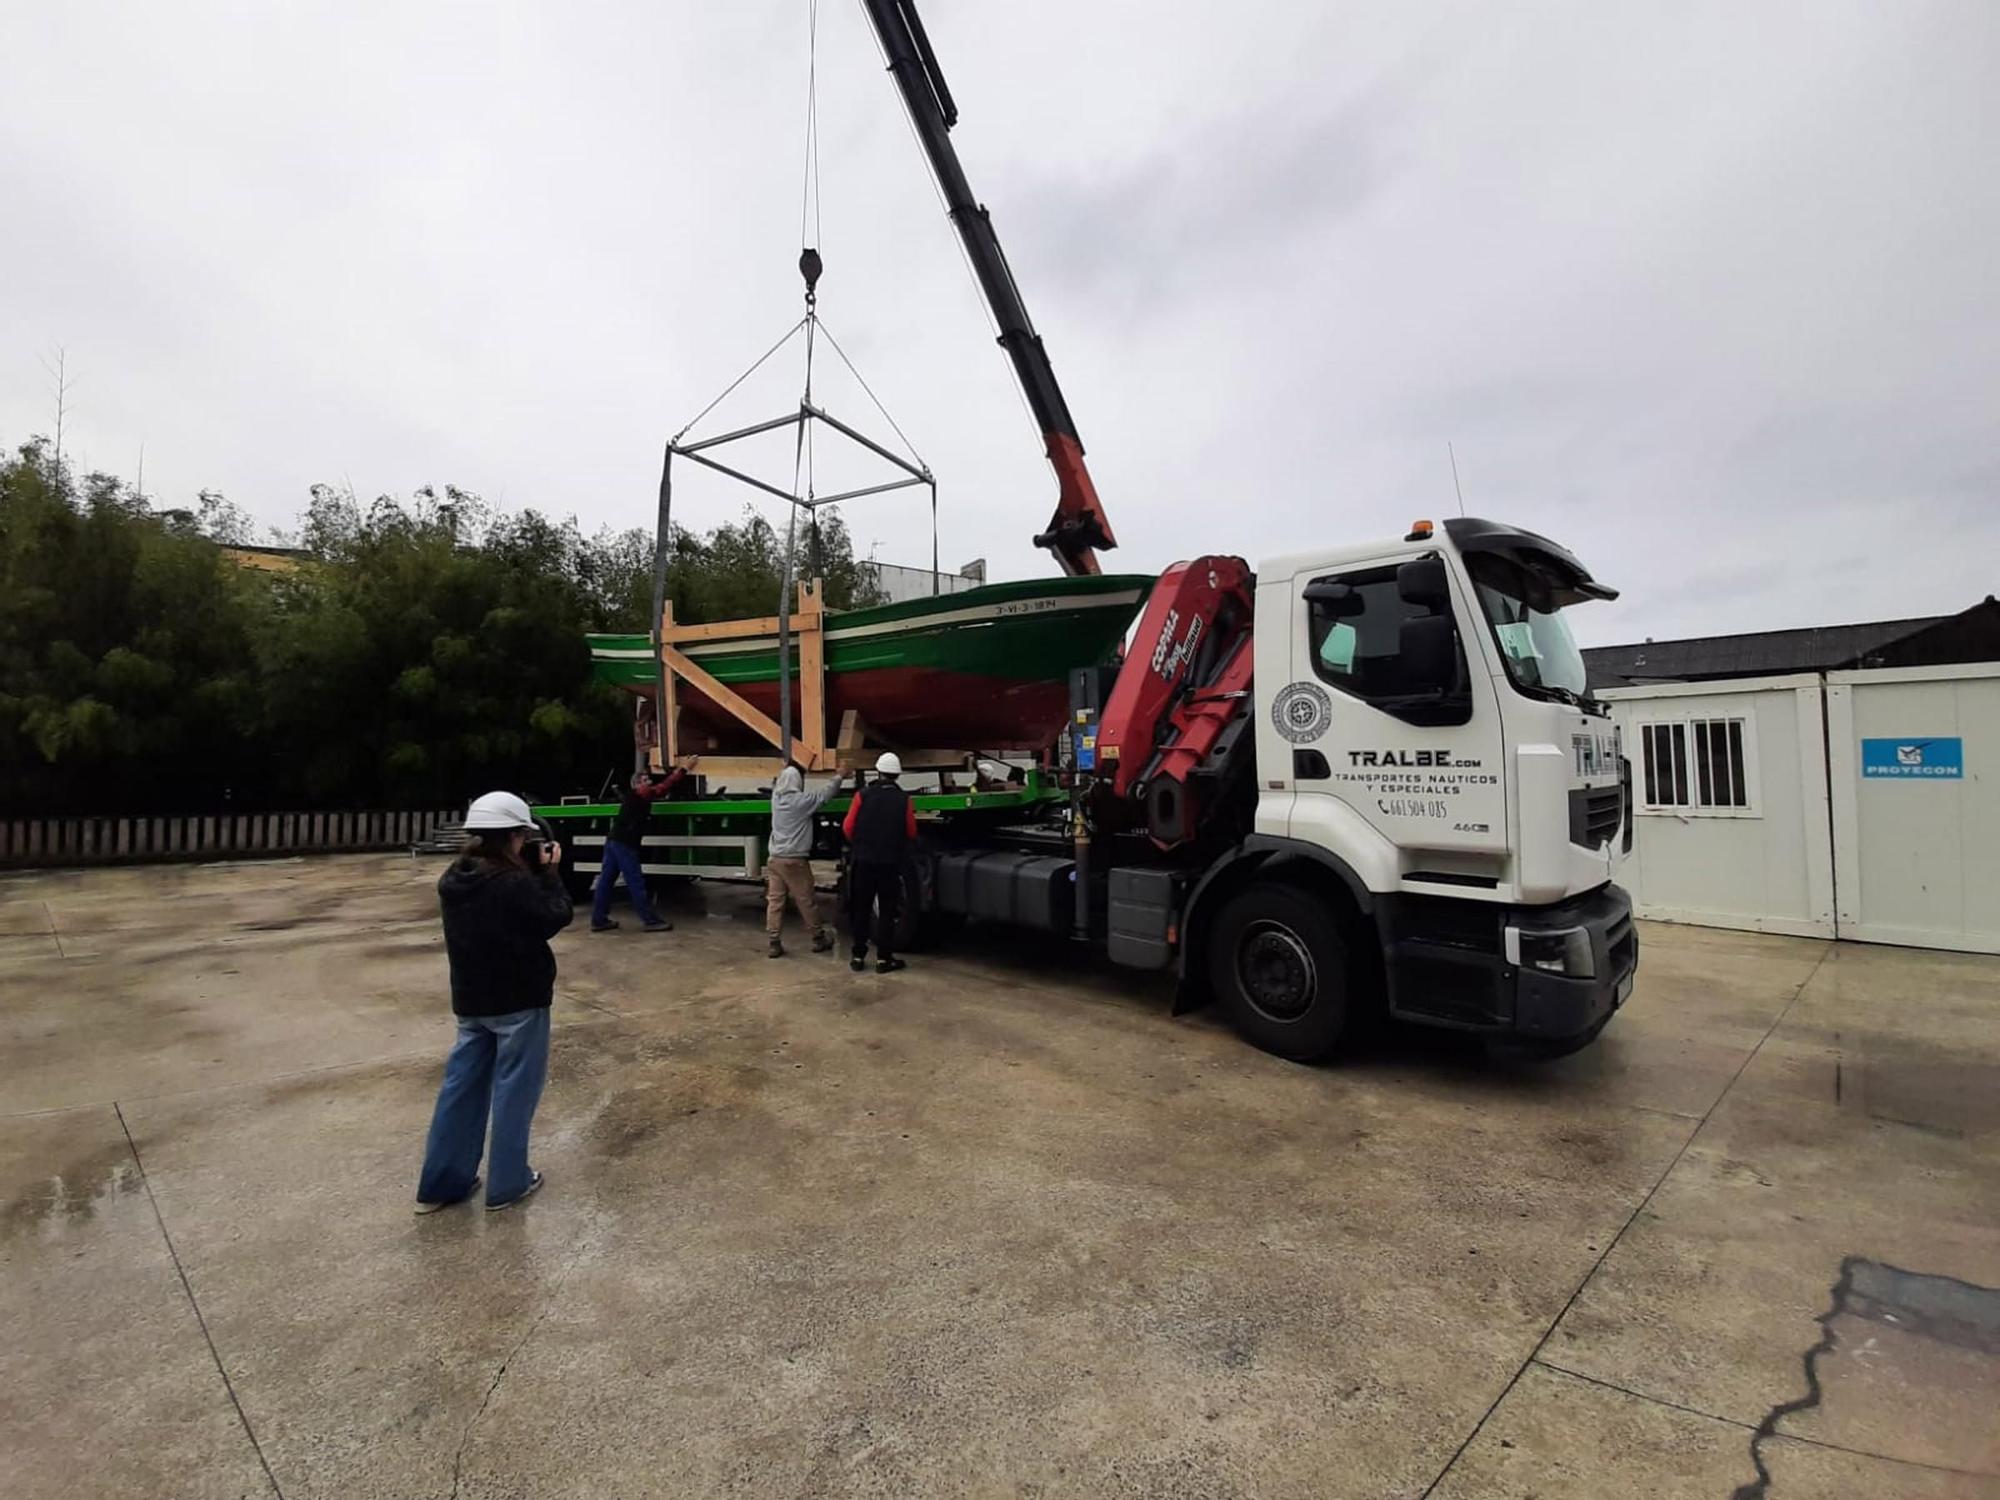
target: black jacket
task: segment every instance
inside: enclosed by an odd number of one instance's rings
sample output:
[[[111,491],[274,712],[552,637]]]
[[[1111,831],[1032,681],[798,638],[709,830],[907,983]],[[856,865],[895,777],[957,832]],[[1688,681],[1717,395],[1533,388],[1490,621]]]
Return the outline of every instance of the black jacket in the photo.
[[[463,856],[446,869],[437,885],[450,970],[452,1009],[459,1016],[493,1016],[551,1005],[556,964],[547,940],[572,921],[573,906],[554,869],[537,873]]]
[[[628,784],[621,796],[619,811],[615,816],[609,836],[612,840],[634,849],[642,849],[644,835],[650,820],[652,803],[668,795],[685,777],[686,772],[677,768],[662,777],[641,779],[635,784]]]
[[[858,793],[843,824],[853,860],[861,864],[899,865],[915,835],[914,809],[908,793],[894,782],[883,780],[869,785]]]

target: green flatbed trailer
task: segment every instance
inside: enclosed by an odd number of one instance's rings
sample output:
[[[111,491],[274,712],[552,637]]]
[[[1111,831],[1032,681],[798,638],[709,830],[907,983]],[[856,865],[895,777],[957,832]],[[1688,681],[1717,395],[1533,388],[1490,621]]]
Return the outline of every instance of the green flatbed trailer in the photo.
[[[768,794],[718,795],[698,793],[691,798],[655,802],[642,846],[642,868],[650,880],[701,879],[761,883],[768,852],[771,813]],[[920,827],[971,829],[1054,820],[1066,805],[1068,795],[1039,770],[1029,770],[1023,782],[993,790],[911,790]],[[601,868],[603,847],[619,805],[578,798],[533,807],[534,815],[547,821],[564,849],[561,873],[575,895],[587,894]],[[826,804],[817,821],[815,858],[837,859],[845,843],[838,829],[852,795],[844,791]]]

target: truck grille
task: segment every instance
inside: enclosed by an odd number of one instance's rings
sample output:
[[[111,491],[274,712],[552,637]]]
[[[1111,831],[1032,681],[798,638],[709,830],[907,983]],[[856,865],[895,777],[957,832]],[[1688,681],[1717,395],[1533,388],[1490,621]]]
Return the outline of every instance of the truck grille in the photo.
[[[1620,831],[1623,819],[1623,799],[1621,787],[1615,786],[1574,790],[1569,793],[1570,842],[1588,849],[1601,849]]]

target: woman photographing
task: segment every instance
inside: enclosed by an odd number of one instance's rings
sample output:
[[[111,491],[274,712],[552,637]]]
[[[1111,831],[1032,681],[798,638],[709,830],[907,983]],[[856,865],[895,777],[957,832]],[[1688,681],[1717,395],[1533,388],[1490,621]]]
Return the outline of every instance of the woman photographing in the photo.
[[[502,1210],[531,1196],[544,1182],[527,1160],[530,1129],[547,1074],[552,994],[557,967],[548,940],[572,921],[572,904],[558,874],[561,846],[543,838],[524,800],[510,793],[493,791],[472,802],[465,826],[471,841],[437,883],[458,1030],[434,1111],[417,1196],[416,1213],[430,1213],[470,1199],[480,1186],[478,1168],[491,1116],[486,1209]]]

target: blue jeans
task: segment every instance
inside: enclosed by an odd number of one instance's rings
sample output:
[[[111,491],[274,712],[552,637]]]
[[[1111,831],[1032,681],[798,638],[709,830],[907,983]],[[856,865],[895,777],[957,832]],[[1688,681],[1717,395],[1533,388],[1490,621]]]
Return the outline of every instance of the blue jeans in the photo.
[[[651,925],[661,920],[648,899],[639,851],[614,839],[607,838],[601,867],[594,890],[592,925],[597,928],[607,923],[614,882],[622,875],[635,913],[644,925]]]
[[[530,1128],[548,1072],[550,1008],[538,1007],[490,1017],[458,1017],[458,1036],[448,1058],[429,1134],[417,1196],[419,1202],[456,1202],[469,1196],[477,1176],[490,1111],[493,1126],[486,1195],[488,1204],[501,1204],[525,1193],[531,1179],[528,1154]]]

